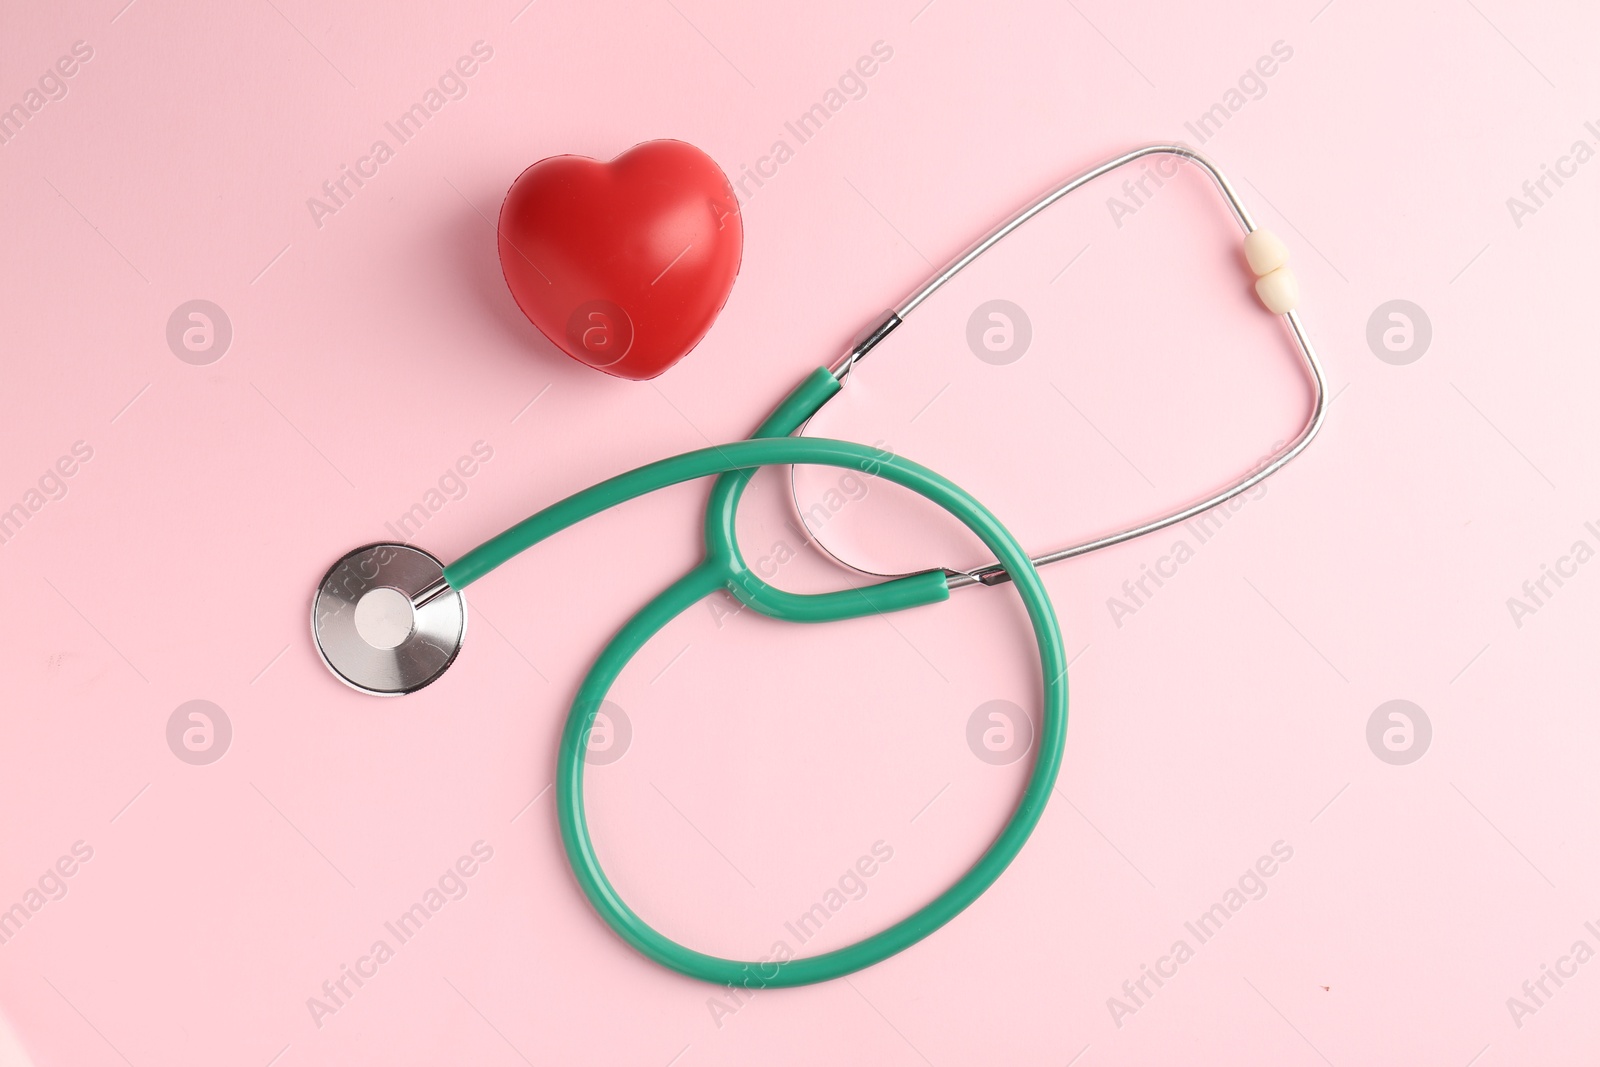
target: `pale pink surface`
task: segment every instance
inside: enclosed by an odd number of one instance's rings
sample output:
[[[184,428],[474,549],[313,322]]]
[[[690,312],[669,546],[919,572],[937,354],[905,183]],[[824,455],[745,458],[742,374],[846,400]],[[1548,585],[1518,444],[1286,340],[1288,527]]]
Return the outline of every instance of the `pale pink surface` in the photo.
[[[78,40],[94,55],[0,152],[6,323],[0,506],[10,506],[80,440],[94,456],[0,551],[4,576],[0,908],[12,905],[79,840],[94,854],[0,951],[0,1005],[38,1064],[556,1063],[1567,1063],[1591,1055],[1600,966],[1584,965],[1518,1026],[1506,1003],[1600,921],[1593,616],[1600,580],[1587,564],[1518,628],[1505,602],[1598,521],[1592,260],[1600,163],[1587,163],[1518,228],[1505,199],[1594,130],[1596,13],[1582,5],[1165,4],[809,4],[785,14],[733,3],[327,5],[112,2],[6,6],[0,104],[14,103]],[[1172,545],[1166,534],[1046,571],[1076,663],[1062,787],[1019,861],[977,905],[915,949],[842,983],[759,994],[734,1014],[712,1010],[714,990],[641,960],[593,916],[565,868],[548,791],[565,703],[604,638],[697,554],[702,486],[666,492],[593,521],[471,589],[472,632],[456,668],[424,693],[384,702],[341,687],[317,660],[306,627],[311,588],[334,557],[385,530],[481,439],[494,455],[416,539],[447,559],[559,496],[643,461],[745,434],[792,384],[983,229],[1052,181],[1135,143],[1176,138],[1280,40],[1294,54],[1204,147],[1290,247],[1336,400],[1323,436],[1120,627],[1106,602]],[[589,773],[593,828],[618,888],[662,930],[710,952],[760,956],[878,840],[895,854],[807,949],[842,944],[917,908],[979,853],[1013,803],[1027,763],[990,767],[966,747],[967,717],[989,699],[1037,703],[1036,666],[1014,598],[1001,588],[892,618],[808,629],[697,607],[650,645],[614,693],[635,727],[627,756]],[[1191,182],[1114,228],[1102,192],[1087,193],[928,306],[818,429],[886,442],[967,482],[1035,543],[1162,507],[1249,464],[1292,428],[1306,401],[1280,332],[1250,304],[1231,229],[1206,187]],[[652,136],[693,141],[737,177],[879,40],[894,56],[747,201],[745,262],[728,306],[699,351],[648,386],[605,378],[554,353],[518,313],[501,281],[489,219],[522,166],[559,151],[607,157]],[[306,1003],[480,839],[494,858],[337,1013],[315,1023]],[[494,55],[343,209],[315,224],[306,203],[480,39]],[[1279,840],[1294,857],[1120,1027],[1107,1004]],[[999,295],[1031,311],[1034,348],[1010,369],[979,364],[960,335],[973,305]],[[189,366],[166,347],[167,316],[195,297],[225,308],[235,340],[219,363]],[[1427,309],[1434,344],[1411,366],[1380,363],[1365,341],[1372,310],[1399,297]],[[1435,737],[1420,762],[1391,767],[1367,748],[1367,718],[1395,697],[1425,708]],[[192,698],[221,705],[235,733],[221,761],[191,767],[167,749],[167,718]],[[880,554],[907,539],[871,492],[829,543]],[[751,494],[751,554],[790,538],[779,478]],[[808,589],[850,579],[806,556],[778,579]],[[1049,462],[987,465],[1036,447]]]

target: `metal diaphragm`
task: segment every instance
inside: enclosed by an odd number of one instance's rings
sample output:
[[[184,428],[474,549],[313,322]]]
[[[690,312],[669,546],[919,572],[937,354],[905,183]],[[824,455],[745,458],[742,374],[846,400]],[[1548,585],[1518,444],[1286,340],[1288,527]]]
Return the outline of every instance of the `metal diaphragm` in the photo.
[[[354,688],[374,695],[393,696],[413,692],[433,682],[449,667],[460,650],[466,627],[466,602],[457,590],[438,591],[443,581],[443,564],[431,554],[404,544],[376,543],[353,550],[334,564],[321,581],[312,606],[312,634],[321,657],[337,678]]]

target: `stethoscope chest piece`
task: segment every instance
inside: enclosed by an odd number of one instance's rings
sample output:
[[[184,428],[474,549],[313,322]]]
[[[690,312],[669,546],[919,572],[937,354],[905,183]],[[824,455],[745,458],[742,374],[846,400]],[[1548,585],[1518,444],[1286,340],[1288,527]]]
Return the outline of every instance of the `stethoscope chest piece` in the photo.
[[[464,597],[444,583],[442,562],[432,555],[408,545],[381,542],[356,549],[338,560],[320,582],[312,607],[312,633],[321,658],[336,676],[357,690],[376,695],[403,695],[429,685],[451,665],[460,649],[467,623]]]

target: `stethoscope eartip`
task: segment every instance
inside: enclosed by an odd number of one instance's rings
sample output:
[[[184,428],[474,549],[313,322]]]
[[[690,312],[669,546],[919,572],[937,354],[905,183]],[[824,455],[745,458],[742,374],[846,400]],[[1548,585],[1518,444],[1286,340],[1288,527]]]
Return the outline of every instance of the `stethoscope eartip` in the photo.
[[[416,691],[437,679],[459,654],[466,627],[465,599],[445,581],[443,563],[429,553],[405,544],[383,542],[357,548],[339,559],[321,580],[313,602],[311,620],[313,638],[322,659],[336,677],[357,690],[376,695],[395,696]]]

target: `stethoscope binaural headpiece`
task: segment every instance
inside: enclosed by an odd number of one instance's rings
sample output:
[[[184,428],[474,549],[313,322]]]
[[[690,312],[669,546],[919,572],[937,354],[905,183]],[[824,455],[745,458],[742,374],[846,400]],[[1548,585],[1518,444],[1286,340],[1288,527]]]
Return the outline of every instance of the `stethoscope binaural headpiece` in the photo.
[[[387,542],[367,545],[346,554],[331,567],[320,584],[312,605],[311,626],[318,653],[334,675],[355,689],[374,695],[395,696],[413,692],[435,681],[457,657],[467,626],[464,597],[445,582],[442,562],[430,554],[408,545]]]
[[[1265,310],[1283,317],[1313,395],[1310,413],[1297,435],[1259,466],[1235,476],[1234,480],[1206,496],[1129,527],[1031,556],[1034,566],[1040,567],[1128,541],[1188,520],[1254,487],[1286,465],[1310,443],[1322,426],[1327,406],[1325,377],[1314,348],[1297,311],[1299,284],[1288,262],[1288,250],[1283,241],[1269,231],[1259,227],[1230,182],[1216,165],[1193,149],[1175,142],[1145,145],[1105,161],[1054,186],[978,240],[894,308],[884,312],[854,338],[847,352],[829,369],[840,383],[846,382],[854,368],[932,294],[1012,232],[1067,195],[1098,178],[1150,156],[1165,155],[1198,167],[1209,177],[1244,234],[1242,252],[1255,279],[1254,288]],[[1009,580],[1006,570],[994,563],[954,574],[951,589],[978,583],[989,585]],[[843,565],[864,574],[886,577],[856,566],[831,552],[817,532],[808,528],[813,543]],[[807,525],[806,511],[795,497],[801,525]]]

